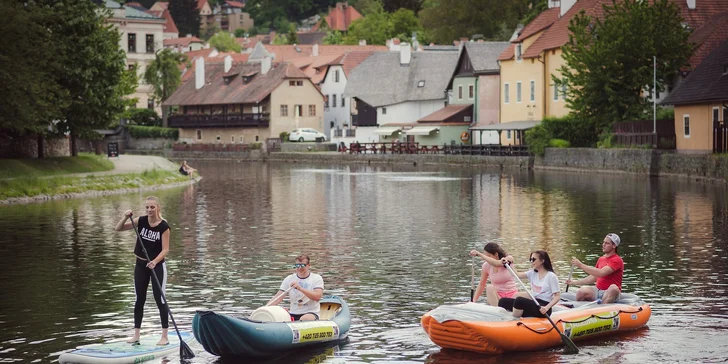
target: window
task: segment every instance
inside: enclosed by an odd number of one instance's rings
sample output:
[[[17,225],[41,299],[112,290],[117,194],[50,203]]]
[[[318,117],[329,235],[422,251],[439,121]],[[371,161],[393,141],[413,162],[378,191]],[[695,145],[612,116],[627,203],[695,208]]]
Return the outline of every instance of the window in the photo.
[[[535,81],[531,80],[533,81],[530,81],[530,102],[535,102]]]
[[[154,109],[154,100],[152,99],[148,99],[148,103],[147,108],[150,109]]]
[[[504,102],[505,104],[509,104],[510,99],[509,98],[509,85],[510,84],[506,83],[504,85]]]
[[[332,100],[331,105],[332,107],[336,107],[337,105],[337,96],[336,94],[332,94]]]
[[[463,99],[463,89],[461,84],[459,87],[458,85],[458,99]]]
[[[522,101],[521,94],[522,96],[521,92],[522,90],[521,83],[519,80],[516,85],[516,102],[519,103]]]
[[[566,84],[562,84],[561,89],[561,94],[562,100],[566,100],[567,96],[567,88]]]
[[[712,112],[712,116],[713,126],[716,126],[719,121],[720,114],[720,110],[719,107],[713,107]]]
[[[231,137],[231,143],[235,143],[235,137],[233,134]]]
[[[221,141],[221,136],[219,135],[216,136],[216,141]]]
[[[329,100],[330,96],[329,95],[325,95],[324,106],[325,109],[328,109],[329,107]]]
[[[340,77],[339,70],[336,70],[334,74],[334,82],[338,83],[340,81]]]
[[[136,34],[134,33],[129,33],[128,36],[128,52],[131,53],[136,53]]]
[[[559,89],[557,84],[554,84],[553,87],[553,99],[554,101],[558,101],[559,95]]]
[[[522,59],[522,44],[520,43],[519,42],[516,46],[515,51],[515,55],[516,61],[521,61]]]
[[[288,115],[288,105],[280,105],[280,116],[283,117],[287,117]]]
[[[128,70],[131,71],[136,69],[136,65],[134,64],[129,64],[127,67]]]
[[[259,135],[256,135],[255,140],[257,143],[259,140]]]
[[[303,82],[302,80],[298,80],[297,82],[296,80],[296,86],[303,86]]]
[[[511,130],[507,130],[506,138],[509,140],[511,139]]]
[[[294,105],[294,111],[295,115],[294,116],[298,117],[302,116],[302,105]]]
[[[387,114],[387,110],[386,108],[382,108],[382,114],[385,115]]]
[[[147,34],[146,37],[146,53],[154,53],[154,35],[152,34]]]
[[[196,139],[198,140],[202,140],[202,131],[201,129],[197,129],[196,132]]]
[[[345,99],[343,93],[341,96],[341,107],[345,107]]]
[[[684,136],[685,138],[689,138],[690,136],[690,117],[689,115],[685,115],[683,116],[684,124]]]
[[[472,84],[468,86],[468,91],[469,99],[473,99],[474,97],[474,84],[473,86]]]
[[[290,81],[289,82],[289,86],[296,86],[296,81],[292,80]]]
[[[316,116],[316,105],[309,105],[308,108],[308,116]]]
[[[240,136],[239,141],[241,143],[243,143],[244,139],[244,137],[242,136]]]
[[[723,110],[723,120],[721,120],[725,123],[728,122],[728,107],[724,107]]]

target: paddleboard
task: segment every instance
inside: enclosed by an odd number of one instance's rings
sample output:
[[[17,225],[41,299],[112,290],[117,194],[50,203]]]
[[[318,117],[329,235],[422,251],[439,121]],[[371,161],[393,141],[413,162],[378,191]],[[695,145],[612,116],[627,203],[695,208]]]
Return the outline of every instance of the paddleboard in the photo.
[[[130,363],[140,363],[161,358],[167,355],[179,353],[180,348],[179,339],[175,332],[170,331],[169,336],[169,345],[161,346],[156,345],[160,338],[159,334],[142,335],[138,345],[129,344],[124,341],[112,341],[101,344],[97,344],[80,347],[72,351],[60,355],[59,360],[60,363],[109,363],[117,364]],[[181,339],[188,344],[194,340],[194,336],[189,332],[180,331]]]

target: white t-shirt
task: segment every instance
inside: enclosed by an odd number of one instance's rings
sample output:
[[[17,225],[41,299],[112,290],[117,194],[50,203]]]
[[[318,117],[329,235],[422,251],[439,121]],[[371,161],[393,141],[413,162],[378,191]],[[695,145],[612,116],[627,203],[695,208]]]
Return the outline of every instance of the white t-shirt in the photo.
[[[560,291],[558,280],[558,278],[554,273],[550,271],[544,276],[543,280],[539,278],[538,273],[533,270],[529,270],[525,272],[530,282],[531,287],[531,291],[536,299],[539,299],[548,302],[552,300],[555,293]]]
[[[290,306],[289,313],[298,315],[308,313],[314,313],[318,314],[320,311],[320,302],[312,300],[296,289],[294,288],[287,292],[290,300]],[[308,277],[304,279],[298,277],[296,273],[293,273],[285,278],[280,287],[280,290],[284,291],[289,288],[294,281],[297,281],[299,286],[305,289],[312,290],[319,288],[323,290],[324,288],[324,283],[322,277],[319,275],[311,272]]]

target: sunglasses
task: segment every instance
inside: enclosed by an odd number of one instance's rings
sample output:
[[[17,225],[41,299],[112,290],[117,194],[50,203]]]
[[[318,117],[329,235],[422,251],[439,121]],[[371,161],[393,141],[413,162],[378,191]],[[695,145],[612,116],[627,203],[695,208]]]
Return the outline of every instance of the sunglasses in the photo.
[[[533,257],[529,259],[530,262],[534,262],[538,259],[534,257]]]
[[[303,268],[307,266],[307,264],[301,263],[298,263],[294,264],[294,267],[297,268]]]

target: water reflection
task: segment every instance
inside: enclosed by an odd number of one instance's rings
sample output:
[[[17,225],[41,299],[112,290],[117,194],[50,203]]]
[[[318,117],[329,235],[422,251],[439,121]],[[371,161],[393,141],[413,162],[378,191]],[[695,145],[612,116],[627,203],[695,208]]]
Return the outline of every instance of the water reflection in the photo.
[[[196,309],[208,309],[245,316],[272,297],[296,255],[304,251],[312,256],[312,269],[324,277],[327,293],[344,296],[352,310],[353,322],[349,342],[281,358],[277,362],[372,362],[382,360],[441,363],[546,361],[635,363],[650,360],[717,361],[728,348],[724,327],[728,325],[726,304],[728,216],[725,186],[699,184],[685,180],[651,179],[636,176],[432,167],[358,165],[327,167],[306,164],[211,162],[201,165],[202,181],[197,185],[157,192],[172,230],[167,295],[177,323],[187,330]],[[0,206],[0,253],[7,261],[0,273],[0,361],[55,360],[60,352],[73,347],[128,335],[132,320],[133,232],[116,233],[112,228],[127,207],[142,213],[142,193],[18,206]],[[432,343],[418,326],[421,315],[440,304],[467,301],[470,290],[470,259],[466,252],[491,240],[503,244],[523,268],[529,252],[540,247],[549,250],[561,281],[565,280],[571,255],[593,264],[601,253],[600,241],[610,230],[621,235],[620,253],[626,262],[625,289],[641,295],[654,306],[649,328],[616,338],[578,344],[585,355],[563,357],[560,350],[489,357],[441,350]],[[148,302],[142,333],[155,333],[159,326],[153,302]],[[223,362],[194,345],[196,363]],[[701,342],[717,343],[707,349]]]

